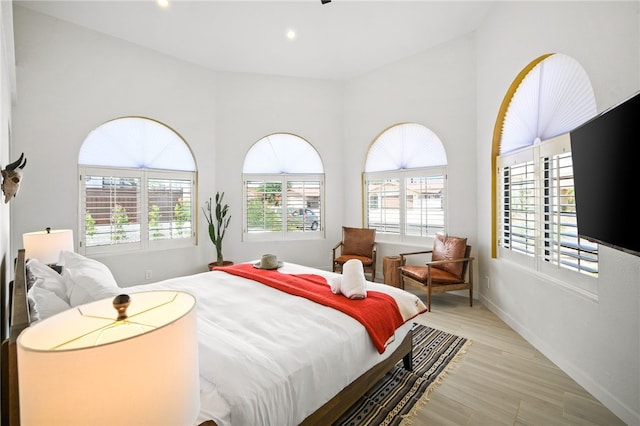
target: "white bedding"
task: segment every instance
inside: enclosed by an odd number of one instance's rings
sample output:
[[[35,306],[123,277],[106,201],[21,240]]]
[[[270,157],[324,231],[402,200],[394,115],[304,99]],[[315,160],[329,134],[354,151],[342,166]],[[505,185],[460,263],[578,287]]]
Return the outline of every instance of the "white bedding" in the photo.
[[[387,357],[394,351],[411,327],[411,321],[406,322],[396,333],[395,341],[389,345],[383,354],[378,354],[365,328],[356,320],[334,309],[274,289],[253,281],[219,271],[213,271],[125,289],[130,292],[158,289],[171,289],[185,291],[196,296],[198,311],[198,331],[200,340],[201,411],[197,421],[213,420],[219,425],[297,425],[342,389],[371,367]],[[421,303],[414,295],[386,285],[367,282],[368,290],[382,291],[404,300],[403,306],[412,305],[421,310]],[[288,263],[278,270],[282,273],[314,273],[329,278],[336,274]]]
[[[161,289],[188,292],[197,298],[199,347],[199,367],[201,379],[199,424],[212,419],[220,426],[297,425],[374,365],[387,358],[398,346],[411,328],[411,320],[396,330],[395,337],[382,354],[378,353],[364,326],[351,317],[339,311],[220,270],[120,289],[108,268],[99,262],[71,252],[62,252],[60,262],[64,265],[62,279],[42,274],[35,264],[29,269],[38,276],[29,294],[36,300],[49,302],[50,298],[37,298],[40,287],[60,296],[61,306],[74,306],[123,293]],[[415,295],[387,285],[367,282],[367,289],[384,292],[394,297],[406,321],[427,308]],[[285,262],[278,272],[321,275],[331,281],[337,274]],[[41,313],[54,313],[50,306],[39,306]]]

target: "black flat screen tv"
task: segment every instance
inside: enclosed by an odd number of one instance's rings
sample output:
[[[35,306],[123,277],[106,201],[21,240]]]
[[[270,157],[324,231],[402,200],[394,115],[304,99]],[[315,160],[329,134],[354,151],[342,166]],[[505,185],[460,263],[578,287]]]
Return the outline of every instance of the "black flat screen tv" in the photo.
[[[619,104],[601,113],[570,132],[574,179],[574,185],[578,233],[580,237],[640,257],[640,214],[637,205],[640,198],[640,91]]]

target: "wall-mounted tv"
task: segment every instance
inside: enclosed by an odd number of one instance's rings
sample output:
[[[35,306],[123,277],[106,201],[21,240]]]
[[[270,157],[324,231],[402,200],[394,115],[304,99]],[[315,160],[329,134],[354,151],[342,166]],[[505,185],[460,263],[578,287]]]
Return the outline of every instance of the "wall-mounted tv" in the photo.
[[[637,206],[640,196],[640,91],[619,104],[601,113],[570,132],[578,234],[582,238],[635,255],[640,257],[640,210]]]

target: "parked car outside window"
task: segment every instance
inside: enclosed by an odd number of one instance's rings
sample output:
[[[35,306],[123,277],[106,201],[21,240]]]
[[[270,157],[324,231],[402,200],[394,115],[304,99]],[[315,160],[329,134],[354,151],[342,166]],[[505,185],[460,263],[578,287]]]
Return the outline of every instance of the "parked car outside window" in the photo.
[[[311,209],[307,208],[290,208],[288,210],[289,222],[293,224],[300,229],[309,229],[314,231],[318,229],[319,225],[319,221],[317,216]]]

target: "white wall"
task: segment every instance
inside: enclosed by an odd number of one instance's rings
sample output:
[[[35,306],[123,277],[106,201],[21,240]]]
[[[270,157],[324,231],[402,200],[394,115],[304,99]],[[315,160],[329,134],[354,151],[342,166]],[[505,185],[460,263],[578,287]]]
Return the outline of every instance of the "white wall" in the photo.
[[[477,33],[478,195],[478,231],[482,301],[535,346],[629,424],[640,424],[640,291],[640,258],[601,247],[599,261],[598,298],[594,301],[564,287],[553,279],[522,269],[519,265],[490,257],[491,229],[490,206],[491,177],[490,160],[492,134],[498,110],[506,91],[519,72],[531,61],[543,54],[556,52],[571,56],[584,67],[594,88],[598,109],[602,110],[628,97],[640,88],[638,2],[499,2]],[[490,278],[490,289],[486,285],[486,277]]]
[[[215,178],[218,189],[225,190],[230,206],[234,206],[230,238],[225,237],[225,251],[229,251],[231,260],[242,261],[257,259],[264,253],[274,253],[281,259],[300,263],[323,269],[329,269],[331,264],[331,248],[340,238],[340,205],[342,190],[341,154],[342,150],[342,84],[331,81],[308,79],[299,79],[237,73],[220,73],[218,80],[216,150],[219,159],[216,163]],[[326,232],[326,239],[317,240],[268,242],[242,241],[241,217],[242,195],[242,178],[241,173],[245,156],[253,144],[263,137],[276,132],[289,132],[304,138],[315,148],[322,159],[326,178],[325,197],[325,215],[322,221]]]
[[[22,233],[41,230],[47,227],[72,229],[77,237],[78,213],[78,175],[77,160],[80,147],[89,132],[104,122],[114,118],[131,115],[147,116],[161,121],[179,132],[189,144],[195,156],[201,177],[200,188],[203,194],[214,193],[215,145],[215,73],[156,53],[14,6],[14,20],[16,44],[18,95],[14,111],[14,152],[25,152],[28,162],[19,196],[12,202],[15,213],[12,218],[12,249],[22,248]],[[144,269],[152,269],[155,280],[172,274],[191,273],[199,268],[206,271],[207,255],[196,248],[140,255],[120,255],[101,258],[113,271],[118,281],[124,285],[144,281]]]
[[[107,120],[128,115],[146,116],[164,122],[184,137],[195,156],[199,178],[198,193],[200,206],[217,191],[224,191],[232,217],[223,246],[224,258],[238,262],[259,258],[262,253],[273,252],[282,259],[327,269],[331,263],[331,246],[340,239],[339,203],[341,199],[341,174],[339,150],[342,144],[341,83],[309,79],[293,79],[247,74],[218,73],[185,63],[117,39],[101,35],[20,7],[15,7],[16,40],[18,63],[18,101],[14,110],[16,116],[15,151],[24,151],[28,158],[25,181],[14,207],[20,212],[12,220],[12,248],[22,248],[21,233],[50,228],[72,228],[76,236],[78,223],[77,158],[80,146],[89,132]],[[309,141],[322,156],[327,175],[326,210],[327,239],[290,243],[270,243],[242,242],[242,177],[241,173],[244,156],[252,144],[267,134],[281,131],[293,132]],[[208,236],[203,216],[198,209],[200,225],[198,246],[186,249],[139,254],[127,254],[96,257],[110,267],[119,283],[124,286],[202,271],[215,257],[215,249]],[[152,270],[152,280],[145,280],[145,270]]]
[[[11,3],[0,2],[0,40],[3,40],[0,44],[0,168],[4,168],[9,163],[16,160],[11,159],[10,140],[10,133],[12,113],[11,108],[13,97],[15,93],[15,76],[13,36],[13,24]],[[5,287],[13,276],[13,261],[15,254],[10,249],[10,204],[5,204],[3,194],[0,193],[0,227],[0,286]],[[0,311],[4,319],[6,305],[3,299]],[[7,330],[2,330],[3,337]]]
[[[475,43],[473,35],[469,35],[422,53],[384,67],[348,82],[345,92],[345,122],[344,171],[345,188],[342,212],[346,226],[359,226],[363,225],[362,208],[362,174],[368,149],[375,138],[388,127],[403,122],[416,122],[432,130],[441,140],[445,148],[448,162],[447,201],[448,215],[446,229],[450,235],[467,237],[474,256],[478,242],[476,226],[476,163],[475,106],[476,92],[475,67]],[[400,252],[431,248],[431,243],[418,247],[400,243],[378,243],[378,275],[382,278],[382,258],[388,255],[396,255]]]

